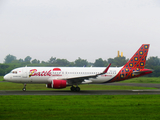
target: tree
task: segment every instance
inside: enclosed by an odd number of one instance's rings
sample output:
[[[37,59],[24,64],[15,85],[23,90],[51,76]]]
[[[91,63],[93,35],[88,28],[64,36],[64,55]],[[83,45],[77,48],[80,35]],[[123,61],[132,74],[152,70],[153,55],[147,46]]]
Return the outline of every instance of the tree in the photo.
[[[49,61],[50,64],[54,64],[56,61],[56,57],[53,58],[52,56]]]
[[[65,66],[69,65],[69,61],[65,59],[57,59],[56,62],[57,65],[61,66]]]
[[[109,58],[108,61],[108,63],[113,63],[114,59],[113,58]]]
[[[32,58],[29,56],[27,56],[24,60],[24,62],[29,62],[29,64]]]
[[[149,57],[147,61],[146,62],[146,66],[150,66],[151,67],[156,66],[160,66],[160,60],[157,56],[155,57]]]
[[[76,60],[75,61],[75,66],[79,67],[86,66],[88,65],[88,61],[83,59],[80,58],[80,57]]]
[[[99,58],[98,60],[97,58],[94,64],[95,67],[106,67],[104,66],[108,63],[107,62],[105,59],[104,62],[102,58]]]
[[[44,61],[42,61],[41,64],[46,64],[46,62]]]
[[[32,64],[40,64],[40,60],[34,59],[33,61],[32,59]]]
[[[69,65],[67,66],[74,67],[75,65],[75,63],[73,62],[69,62]]]
[[[23,59],[21,59],[17,60],[21,63],[24,62]]]
[[[152,77],[160,77],[160,73],[159,75],[160,71],[160,66],[154,66],[152,69],[154,70],[152,74],[147,75],[147,76]],[[148,68],[148,67],[147,66],[147,68]]]
[[[16,60],[16,57],[12,55],[8,54],[10,55],[8,55],[5,57],[5,61],[3,62],[7,63],[10,63],[15,60]]]
[[[112,63],[112,66],[116,67],[115,66],[119,67],[125,65],[127,62],[129,60],[124,57],[115,57],[111,63]],[[108,63],[110,63],[109,61]],[[110,60],[111,60],[111,59],[110,58]]]

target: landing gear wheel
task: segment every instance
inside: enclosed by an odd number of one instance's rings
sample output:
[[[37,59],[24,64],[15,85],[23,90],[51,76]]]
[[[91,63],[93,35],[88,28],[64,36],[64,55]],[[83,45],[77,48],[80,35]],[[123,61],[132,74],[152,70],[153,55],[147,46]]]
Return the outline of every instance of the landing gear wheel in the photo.
[[[21,89],[24,91],[26,91],[26,88]]]
[[[72,91],[76,91],[75,87],[73,86],[69,89]]]
[[[73,92],[76,92],[74,91],[79,92],[80,90],[80,88],[79,87],[75,87],[73,86],[69,89]]]
[[[21,90],[26,91],[26,83],[24,83],[24,88]]]
[[[81,88],[77,87],[75,88],[76,92],[79,92],[81,90],[79,89]]]

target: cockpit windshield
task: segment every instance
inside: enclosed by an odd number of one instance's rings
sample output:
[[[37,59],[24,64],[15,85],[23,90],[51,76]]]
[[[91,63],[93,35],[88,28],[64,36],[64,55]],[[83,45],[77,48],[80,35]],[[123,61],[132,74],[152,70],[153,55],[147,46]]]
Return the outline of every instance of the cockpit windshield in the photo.
[[[17,71],[14,70],[9,73],[16,74],[17,74]]]

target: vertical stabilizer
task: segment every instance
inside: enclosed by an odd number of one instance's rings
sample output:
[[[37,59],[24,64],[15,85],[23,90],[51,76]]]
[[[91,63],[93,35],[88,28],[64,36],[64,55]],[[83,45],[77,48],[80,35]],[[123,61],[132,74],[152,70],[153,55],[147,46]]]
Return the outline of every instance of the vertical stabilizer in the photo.
[[[143,44],[138,50],[132,57],[125,65],[124,67],[129,68],[135,68],[144,69],[145,65],[148,52],[149,48],[150,45],[148,44]]]
[[[148,44],[142,44],[142,45],[138,50],[132,57],[122,68],[118,73],[112,80],[111,80],[107,82],[112,82],[119,81],[132,78],[141,76],[147,74],[151,73],[151,70],[149,73],[148,70],[144,69],[145,65],[148,52],[149,48],[150,45]],[[136,72],[137,74],[135,75],[134,73]],[[144,72],[146,71],[147,73]]]

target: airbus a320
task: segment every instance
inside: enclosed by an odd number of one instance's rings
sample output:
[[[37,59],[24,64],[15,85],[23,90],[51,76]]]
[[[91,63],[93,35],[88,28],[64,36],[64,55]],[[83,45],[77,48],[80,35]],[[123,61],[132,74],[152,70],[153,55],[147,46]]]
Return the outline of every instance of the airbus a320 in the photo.
[[[116,82],[133,78],[138,77],[152,73],[152,69],[145,69],[145,65],[148,52],[150,44],[142,44],[142,45],[133,56],[124,66],[120,67],[111,67],[110,68],[111,64],[108,65],[108,67],[61,67],[23,67],[17,68],[13,70],[9,73],[4,76],[4,80],[9,81],[7,82],[22,83],[24,84],[23,91],[26,91],[26,84],[30,83],[45,84],[47,88],[60,89],[65,88],[68,86],[70,86],[71,91],[80,91],[80,87],[78,87],[78,85],[83,84],[101,84],[105,83]]]

